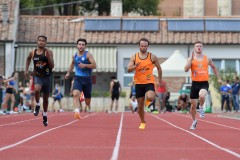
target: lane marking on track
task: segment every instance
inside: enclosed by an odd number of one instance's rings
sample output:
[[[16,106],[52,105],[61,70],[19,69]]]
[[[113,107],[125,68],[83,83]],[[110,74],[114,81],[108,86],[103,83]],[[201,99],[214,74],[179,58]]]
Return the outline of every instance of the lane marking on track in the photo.
[[[57,127],[52,128],[45,131],[39,133],[27,138],[13,144],[5,146],[6,147],[1,147],[0,150],[0,152],[6,150],[17,146],[26,142],[39,136],[49,132],[63,127],[68,126],[80,120],[75,120],[73,121],[72,121],[63,125],[61,125]],[[95,115],[97,113],[94,113],[89,115],[82,117],[82,119],[88,118],[87,117]]]
[[[118,154],[120,145],[121,137],[122,128],[123,118],[123,113],[125,112],[122,112],[121,117],[120,123],[118,131],[117,137],[114,148],[112,155],[111,160],[117,160],[118,158]]]
[[[196,137],[209,144],[217,148],[230,154],[238,158],[240,158],[240,154],[237,153],[226,148],[220,146],[200,136],[199,136],[196,134],[187,130],[177,126],[159,117],[149,114],[150,115],[153,117],[154,117],[174,127],[190,134],[194,136],[195,137]]]
[[[19,116],[24,116],[32,114],[30,113],[27,113],[23,114],[10,114],[0,115],[0,119],[3,118],[9,118]]]
[[[240,120],[240,114],[239,117],[232,117],[225,115],[217,115],[217,117],[230,119],[239,120]]]
[[[25,122],[32,121],[40,119],[42,119],[42,117],[37,117],[39,118],[36,118],[25,120],[20,121],[11,123],[4,124],[0,124],[0,127],[11,125],[15,125],[16,124]],[[49,115],[51,116],[47,116],[49,117],[58,116],[56,115]],[[60,114],[63,115],[65,114]]]
[[[221,124],[214,122],[209,121],[201,119],[197,119],[200,121],[212,124],[220,126],[227,128],[228,128],[240,131],[240,128],[233,127],[222,124]],[[186,116],[183,115],[179,115],[183,117],[185,117],[190,119],[193,117],[189,117],[185,115]]]

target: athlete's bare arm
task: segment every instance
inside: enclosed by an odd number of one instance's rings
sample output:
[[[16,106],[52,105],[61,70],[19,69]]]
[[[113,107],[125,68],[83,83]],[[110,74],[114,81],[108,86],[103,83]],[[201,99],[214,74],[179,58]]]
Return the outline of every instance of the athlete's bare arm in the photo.
[[[87,59],[89,60],[90,64],[86,64],[80,63],[79,66],[81,68],[87,68],[96,69],[96,63],[94,58],[91,53],[88,52],[87,55]]]
[[[208,57],[208,62],[212,69],[215,75],[217,76],[219,84],[220,83],[222,83],[222,81],[219,75],[219,73],[216,66],[215,65],[210,57]]]
[[[152,61],[155,65],[158,71],[158,80],[160,87],[162,84],[162,69],[159,62],[157,57],[153,54],[152,53],[151,59]]]
[[[187,62],[187,63],[184,68],[184,71],[187,72],[188,72],[191,67],[191,64],[194,57],[194,51],[190,57],[188,57]]]
[[[68,70],[66,76],[65,74],[65,79],[68,79],[71,72],[73,71],[74,67],[74,56],[72,56],[72,60],[70,64],[70,66]]]
[[[136,65],[135,62],[135,55],[132,55],[132,56],[129,62],[128,67],[128,73],[133,71],[139,66],[140,62],[139,61]]]
[[[47,57],[49,65],[49,66],[52,70],[54,68],[54,64],[53,53],[52,51],[46,48],[45,56]]]
[[[29,72],[28,69],[29,71],[29,66],[31,62],[33,56],[33,52],[35,51],[30,51],[27,57],[25,65],[25,70],[24,75],[27,80]]]

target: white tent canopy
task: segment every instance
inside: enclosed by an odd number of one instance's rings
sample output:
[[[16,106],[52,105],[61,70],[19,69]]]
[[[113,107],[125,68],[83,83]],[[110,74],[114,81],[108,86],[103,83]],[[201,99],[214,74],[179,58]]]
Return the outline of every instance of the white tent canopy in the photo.
[[[184,69],[185,66],[187,61],[187,58],[186,58],[181,54],[179,50],[175,50],[175,52],[165,61],[161,64],[162,72],[162,76],[165,77],[189,77],[190,75],[190,70],[189,72],[185,72]],[[155,67],[153,70],[153,74],[157,76],[158,76],[157,68]]]

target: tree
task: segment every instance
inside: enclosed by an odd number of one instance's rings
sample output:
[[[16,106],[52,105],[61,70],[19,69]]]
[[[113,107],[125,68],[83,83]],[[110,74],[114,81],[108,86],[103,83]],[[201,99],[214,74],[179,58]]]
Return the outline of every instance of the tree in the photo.
[[[110,15],[111,4],[111,0],[82,0],[82,2],[78,0],[47,0],[49,1],[43,0],[20,0],[20,8],[21,14],[30,14],[34,15],[35,14],[54,15],[54,10],[58,10],[59,15],[80,15],[78,14],[83,12],[79,11],[80,5],[84,12],[90,12],[94,10],[97,10],[100,16],[103,15]],[[134,12],[144,16],[153,15],[158,15],[158,4],[163,0],[122,0],[123,8],[123,13],[125,13]],[[58,5],[61,4],[63,5]]]
[[[36,14],[45,15],[54,15],[54,10],[57,10],[59,15],[78,15],[78,5],[84,2],[88,2],[92,0],[81,0],[83,1],[77,0],[47,0],[49,1],[43,0],[21,0],[20,3],[20,14],[28,14],[32,15]]]
[[[225,70],[221,70],[220,69],[219,74],[222,80],[223,81],[230,80],[228,81],[232,82],[234,77],[237,76],[237,72],[233,69],[231,68],[229,68]],[[213,85],[213,86],[220,94],[220,88],[222,84],[219,84],[218,81],[217,77],[213,74],[210,76],[210,81]]]

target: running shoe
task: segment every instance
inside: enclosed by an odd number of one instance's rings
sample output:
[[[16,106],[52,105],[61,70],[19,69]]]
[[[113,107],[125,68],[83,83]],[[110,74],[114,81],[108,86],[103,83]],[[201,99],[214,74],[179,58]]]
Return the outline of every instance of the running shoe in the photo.
[[[151,112],[151,110],[147,107],[145,107],[145,109],[147,112]]]
[[[190,128],[190,130],[195,130],[198,122],[197,120],[194,120]]]
[[[145,129],[146,124],[145,123],[141,123],[139,127],[139,129]]]
[[[40,108],[39,104],[38,106],[37,104],[34,111],[34,115],[37,116],[38,116]]]
[[[79,112],[75,112],[74,115],[75,118],[77,119],[81,119],[80,113]]]
[[[199,114],[200,118],[204,118],[205,114],[205,113],[203,109],[204,108],[200,108],[199,106]]]
[[[43,120],[43,124],[44,126],[48,126],[48,121],[47,116],[44,116],[42,112]]]

